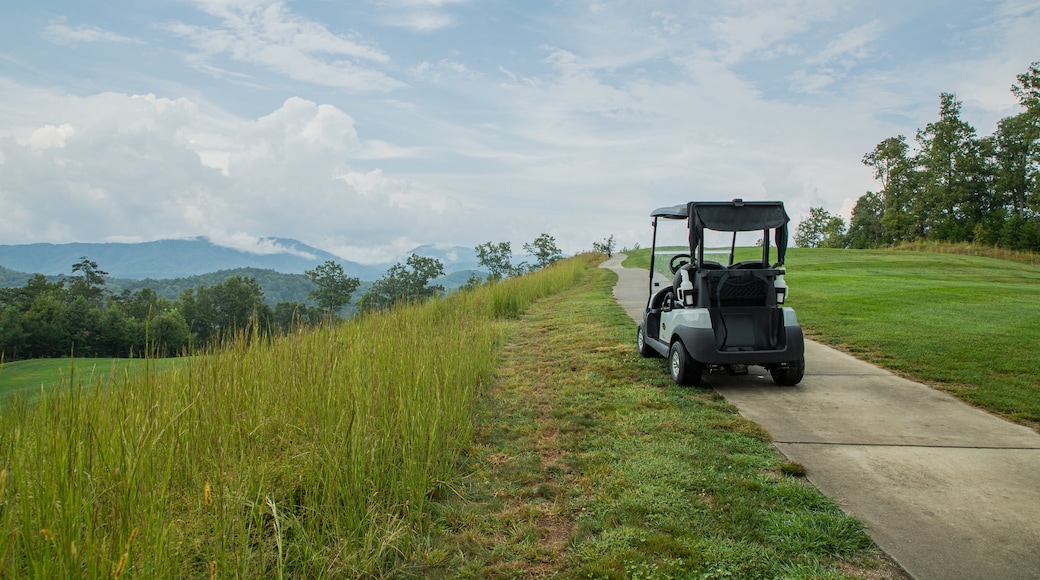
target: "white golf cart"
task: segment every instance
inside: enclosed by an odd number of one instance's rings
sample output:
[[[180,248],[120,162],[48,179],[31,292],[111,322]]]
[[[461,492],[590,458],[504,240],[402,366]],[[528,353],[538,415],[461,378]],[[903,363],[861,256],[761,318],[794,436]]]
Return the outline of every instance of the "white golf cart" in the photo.
[[[658,356],[668,357],[672,380],[682,385],[698,385],[704,372],[722,370],[732,374],[745,374],[749,364],[767,368],[775,384],[787,386],[798,384],[804,375],[804,338],[793,309],[782,306],[786,297],[784,259],[787,247],[789,219],[782,202],[756,202],[737,199],[729,202],[693,202],[652,211],[654,233],[650,269],[650,295],[638,332],[637,344],[640,354],[647,357]],[[655,291],[654,270],[657,250],[658,222],[662,220],[685,220],[688,230],[689,253],[677,253],[668,261],[673,284]],[[761,258],[733,263],[738,232],[761,232]],[[731,233],[728,264],[705,259],[706,237],[713,232]],[[770,263],[771,238],[776,250],[776,263]]]

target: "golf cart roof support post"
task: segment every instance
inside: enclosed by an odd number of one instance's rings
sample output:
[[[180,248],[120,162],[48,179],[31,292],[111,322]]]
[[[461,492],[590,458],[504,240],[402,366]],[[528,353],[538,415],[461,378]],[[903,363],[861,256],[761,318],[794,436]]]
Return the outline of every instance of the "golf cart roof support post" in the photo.
[[[731,244],[729,256],[728,266],[732,266],[734,264],[735,250],[737,232],[733,232],[731,239]]]
[[[650,258],[649,279],[649,294],[646,308],[648,309],[654,293],[653,283],[655,268],[656,241],[657,227],[659,217],[655,216],[652,222],[653,233],[652,238],[652,246]]]
[[[763,266],[769,266],[769,251],[770,247],[769,234],[769,229],[764,229],[762,233],[762,244],[763,248],[762,257],[762,262]]]
[[[778,268],[784,265],[785,257],[788,241],[788,226],[786,222],[783,225],[775,229],[775,243],[777,248],[778,260],[774,267]]]

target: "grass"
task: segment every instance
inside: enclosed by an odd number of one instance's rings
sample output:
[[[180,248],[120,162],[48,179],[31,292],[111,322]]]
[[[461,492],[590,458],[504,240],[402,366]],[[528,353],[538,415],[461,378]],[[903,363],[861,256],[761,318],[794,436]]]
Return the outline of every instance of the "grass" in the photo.
[[[543,577],[578,578],[788,578],[900,577],[882,558],[860,526],[804,480],[784,473],[805,473],[783,460],[769,442],[770,436],[710,390],[678,388],[661,371],[662,360],[639,358],[631,344],[632,324],[611,297],[614,274],[595,269],[584,284],[534,304],[501,352],[497,373],[481,403],[473,448],[463,456],[458,480],[431,505],[433,535],[421,571],[425,577],[500,578]]]
[[[21,396],[8,398],[0,415],[0,577],[170,578],[265,577],[377,577],[404,574],[422,560],[424,523],[432,495],[452,482],[457,459],[472,441],[475,398],[493,374],[504,325],[516,320],[535,300],[574,285],[590,265],[587,255],[502,285],[481,288],[427,304],[365,316],[346,324],[268,340],[244,335],[203,356],[193,356],[167,369],[155,364],[136,372],[98,374],[70,373],[31,403]]]
[[[111,378],[127,373],[144,372],[146,367],[153,365],[164,365],[175,364],[176,359],[155,360],[115,358],[87,358],[71,359],[37,359],[0,363],[0,405],[10,397],[20,397],[33,399],[39,395],[42,389],[46,389],[55,385],[83,382],[91,384],[99,380],[106,384]]]
[[[929,251],[796,249],[788,250],[786,279],[790,288],[789,305],[797,310],[799,321],[812,338],[849,351],[853,355],[954,394],[971,403],[1015,421],[1040,429],[1040,384],[1034,371],[1040,366],[1040,309],[1040,267],[1027,263],[964,254],[953,248],[949,254]],[[648,264],[645,251],[634,252],[626,265]]]

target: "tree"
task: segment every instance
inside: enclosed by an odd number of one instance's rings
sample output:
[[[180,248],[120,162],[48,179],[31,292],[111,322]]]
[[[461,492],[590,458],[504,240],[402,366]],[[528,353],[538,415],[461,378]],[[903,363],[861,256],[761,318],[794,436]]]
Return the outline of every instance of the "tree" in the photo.
[[[612,233],[609,237],[604,239],[603,242],[593,242],[593,250],[605,254],[610,258],[615,248],[616,241]]]
[[[318,325],[322,319],[322,310],[301,302],[291,302],[283,301],[277,303],[274,309],[274,322],[282,332],[286,333],[295,331],[303,327]]]
[[[974,128],[960,118],[961,102],[951,93],[941,93],[940,98],[940,119],[918,131],[917,140],[921,150],[917,161],[923,178],[922,197],[927,210],[924,221],[926,234],[929,239],[944,241],[964,241],[970,239],[978,219],[979,208],[990,207],[988,179],[983,173],[982,147],[977,138]]]
[[[880,194],[868,192],[859,198],[852,211],[847,237],[849,247],[858,249],[879,247],[883,244],[884,230],[882,223],[885,208]]]
[[[443,264],[435,258],[412,254],[407,259],[405,265],[398,263],[389,268],[382,278],[374,283],[361,299],[361,307],[366,310],[375,309],[387,309],[400,302],[425,300],[443,291],[443,286],[430,284],[434,278],[444,275]]]
[[[1031,121],[1025,113],[1010,117],[1006,117],[1000,120],[994,137],[996,146],[995,157],[996,168],[995,187],[1003,193],[1012,211],[1020,217],[1024,217],[1031,197],[1037,190],[1037,176],[1031,160],[1031,155],[1036,139]]]
[[[17,360],[20,354],[26,350],[28,335],[23,326],[22,322],[23,314],[14,307],[8,306],[0,308],[0,357],[7,361]]]
[[[915,170],[916,162],[910,155],[905,136],[900,135],[882,141],[869,153],[864,156],[863,163],[873,168],[875,177],[880,181],[883,210],[881,224],[883,229],[882,243],[891,243],[897,240],[912,240],[924,235],[924,215],[925,209],[918,191],[919,179]]]
[[[830,247],[834,248],[845,247],[846,243],[845,236],[845,224],[842,218],[832,215],[821,207],[811,207],[808,217],[803,219],[797,227],[794,236],[794,244],[800,247]]]
[[[162,313],[149,321],[147,331],[148,337],[148,348],[158,356],[167,357],[181,355],[189,345],[190,333],[187,322],[178,313]]]
[[[69,293],[74,296],[81,296],[93,303],[100,304],[100,299],[104,292],[105,278],[109,273],[99,269],[98,264],[83,255],[80,261],[72,266],[73,275],[71,279],[72,281],[68,289]]]
[[[512,263],[512,252],[510,242],[501,242],[497,244],[490,242],[486,242],[475,247],[479,263],[488,270],[488,281],[497,281],[507,277],[515,275],[519,273]]]
[[[329,260],[311,270],[305,271],[305,275],[316,285],[316,289],[310,292],[308,296],[317,302],[318,306],[326,311],[327,315],[334,315],[344,306],[349,303],[360,282],[357,277],[347,277],[341,264]]]
[[[204,343],[223,338],[237,330],[243,330],[252,325],[265,332],[269,329],[273,318],[273,310],[264,303],[263,292],[255,278],[248,278],[240,276],[231,276],[222,283],[210,287],[200,286],[196,289],[188,289],[183,292],[179,299],[181,313],[196,341]]]
[[[1033,62],[1027,71],[1017,76],[1018,84],[1013,85],[1011,89],[1025,111],[1020,114],[1014,130],[1020,134],[1025,149],[1021,153],[1024,157],[1025,171],[1024,180],[1026,184],[1025,205],[1035,212],[1040,212],[1040,62]]]
[[[537,261],[536,267],[543,268],[554,263],[562,258],[562,252],[556,245],[555,238],[547,234],[543,233],[536,238],[532,243],[525,243],[523,247],[525,251],[533,255]]]

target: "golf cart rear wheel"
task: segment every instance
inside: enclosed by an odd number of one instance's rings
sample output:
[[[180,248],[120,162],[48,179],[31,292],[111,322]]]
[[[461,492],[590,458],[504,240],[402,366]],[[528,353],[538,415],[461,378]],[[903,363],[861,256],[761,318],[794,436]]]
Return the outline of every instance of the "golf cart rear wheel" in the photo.
[[[703,369],[702,365],[690,357],[684,346],[679,340],[672,344],[669,355],[669,366],[672,380],[678,384],[684,386],[696,385],[700,382]]]
[[[658,356],[656,352],[646,344],[645,335],[643,325],[639,325],[637,329],[637,348],[640,355],[647,358]]]
[[[798,384],[802,379],[804,375],[804,358],[795,361],[791,361],[780,366],[774,367],[769,370],[772,378],[777,385],[784,386],[792,386]]]

